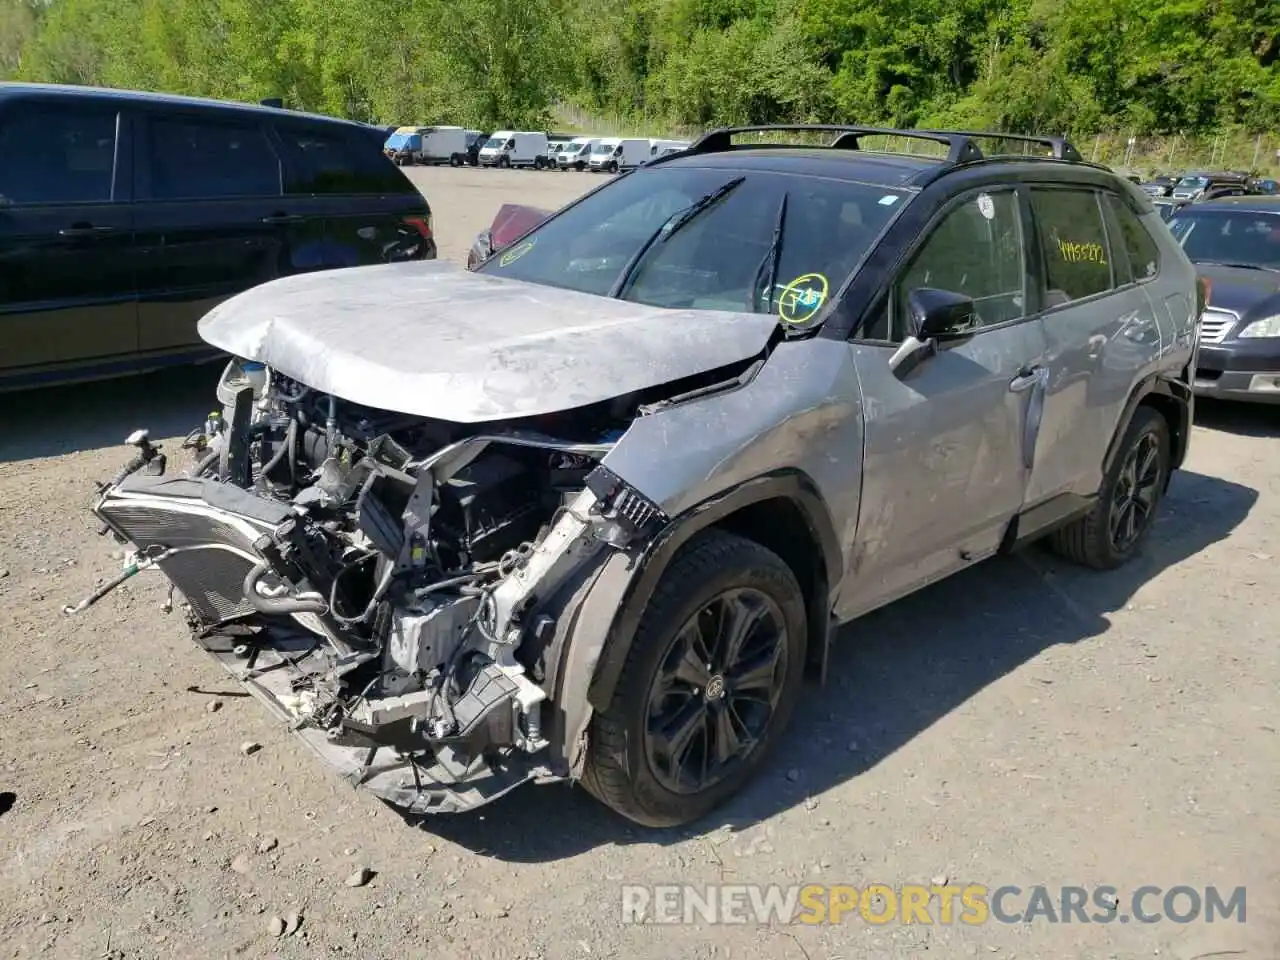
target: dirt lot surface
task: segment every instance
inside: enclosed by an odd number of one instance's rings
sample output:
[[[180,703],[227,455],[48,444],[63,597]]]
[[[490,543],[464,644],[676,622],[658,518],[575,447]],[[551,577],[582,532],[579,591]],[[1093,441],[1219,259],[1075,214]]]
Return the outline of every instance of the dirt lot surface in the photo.
[[[721,814],[689,831],[647,832],[620,821],[579,790],[561,785],[524,788],[475,815],[414,825],[330,775],[186,639],[179,616],[162,614],[160,580],[143,577],[76,620],[58,612],[120,566],[115,544],[96,536],[85,506],[93,486],[127,457],[119,442],[136,425],[176,438],[210,407],[213,368],[0,400],[0,957],[595,958],[1001,958],[1280,957],[1280,719],[1276,605],[1280,585],[1280,411],[1201,407],[1188,468],[1177,478],[1145,557],[1111,576],[1082,572],[1038,552],[991,562],[861,621],[841,637],[826,688],[813,690],[769,771]],[[623,925],[622,883],[946,883],[1114,886],[1125,899],[1139,885],[1247,888],[1247,922],[873,925],[852,914],[841,925]],[[598,181],[590,175],[440,170],[413,172],[432,202],[445,256],[459,257],[502,201],[556,205]],[[298,913],[297,932],[276,938],[271,920]],[[373,875],[363,887],[345,882],[363,866]]]

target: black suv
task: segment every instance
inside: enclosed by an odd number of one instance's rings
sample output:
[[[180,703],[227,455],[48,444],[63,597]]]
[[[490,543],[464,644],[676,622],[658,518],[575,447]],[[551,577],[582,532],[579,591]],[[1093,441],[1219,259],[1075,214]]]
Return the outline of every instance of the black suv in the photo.
[[[213,355],[196,333],[196,320],[225,297],[282,275],[397,260],[431,259],[437,256],[428,203],[382,152],[383,133],[376,127],[269,107],[142,93],[75,87],[0,83],[0,389],[14,389],[60,381],[112,376]]]

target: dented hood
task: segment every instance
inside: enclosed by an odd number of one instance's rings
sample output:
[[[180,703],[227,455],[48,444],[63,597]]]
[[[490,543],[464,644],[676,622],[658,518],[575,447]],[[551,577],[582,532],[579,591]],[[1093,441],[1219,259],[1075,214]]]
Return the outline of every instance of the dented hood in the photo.
[[[199,322],[200,336],[211,345],[241,358],[260,362],[319,391],[370,407],[458,422],[477,422],[537,415],[592,404],[748,359],[763,351],[776,327],[774,317],[758,314],[665,309],[475,273],[443,260],[345,269],[293,276],[266,283],[221,303]]]

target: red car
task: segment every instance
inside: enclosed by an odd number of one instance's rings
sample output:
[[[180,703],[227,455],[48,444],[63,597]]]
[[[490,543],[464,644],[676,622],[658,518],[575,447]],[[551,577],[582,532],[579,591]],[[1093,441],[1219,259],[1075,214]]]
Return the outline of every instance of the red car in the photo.
[[[552,211],[514,204],[504,204],[497,213],[489,228],[479,233],[474,241],[467,258],[467,269],[473,269],[479,264],[527,233],[551,215]]]

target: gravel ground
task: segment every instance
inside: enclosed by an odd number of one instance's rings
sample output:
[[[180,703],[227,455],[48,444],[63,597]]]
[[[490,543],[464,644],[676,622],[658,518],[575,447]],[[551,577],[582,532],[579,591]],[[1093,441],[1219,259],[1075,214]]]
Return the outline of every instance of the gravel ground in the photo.
[[[84,509],[93,485],[127,457],[118,441],[136,425],[176,438],[209,407],[216,370],[209,368],[0,400],[0,815],[0,955],[92,958],[201,957],[758,958],[1083,957],[1280,957],[1280,835],[1275,606],[1280,587],[1280,411],[1203,406],[1187,469],[1177,477],[1145,557],[1110,576],[1082,572],[1039,552],[989,562],[861,621],[841,637],[826,688],[813,690],[772,768],[721,814],[691,830],[647,832],[617,819],[580,790],[558,785],[524,788],[475,815],[414,825],[330,775],[186,639],[178,616],[162,614],[160,581],[143,577],[74,621],[58,612],[119,566]],[[619,906],[622,883],[937,883],[1113,885],[1125,893],[1143,884],[1248,887],[1247,923],[872,925],[854,916],[839,925],[623,925]],[[583,175],[437,169],[412,172],[433,203],[444,255],[457,258],[504,199],[556,206],[600,179]],[[363,868],[372,873],[361,887],[346,882]]]

